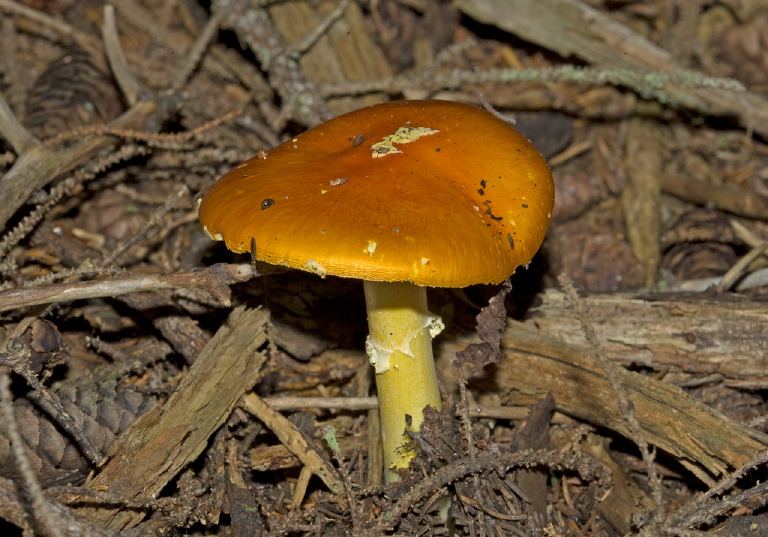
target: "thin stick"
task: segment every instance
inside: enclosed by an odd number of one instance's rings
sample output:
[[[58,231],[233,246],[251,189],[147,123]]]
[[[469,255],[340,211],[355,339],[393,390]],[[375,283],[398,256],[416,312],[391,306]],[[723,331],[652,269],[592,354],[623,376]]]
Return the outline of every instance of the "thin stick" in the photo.
[[[514,453],[481,453],[473,462],[467,458],[459,459],[438,470],[431,476],[415,483],[387,510],[374,521],[370,529],[371,535],[378,535],[397,525],[401,516],[413,509],[417,502],[441,488],[468,475],[495,469],[505,471],[515,468],[538,464],[548,468],[569,469],[578,473],[582,480],[596,479],[598,486],[605,491],[610,486],[611,477],[609,472],[586,455],[578,453],[565,453],[543,450],[537,451],[525,450]]]
[[[104,7],[104,22],[102,28],[102,36],[108,60],[113,74],[129,105],[133,106],[138,100],[141,89],[138,81],[129,68],[124,52],[120,43],[117,27],[116,27],[114,6],[108,5]]]
[[[172,86],[180,89],[186,84],[192,73],[200,62],[204,52],[212,39],[217,33],[221,23],[222,15],[222,11],[214,11],[190,50],[187,54],[185,60],[181,65],[179,69],[172,77]]]
[[[263,400],[275,410],[294,410],[303,408],[322,409],[355,410],[369,410],[378,408],[378,398],[374,397],[268,397]]]
[[[722,512],[712,513],[712,506],[707,502],[713,500],[715,496],[720,496],[736,485],[737,481],[753,469],[768,464],[768,450],[763,450],[756,453],[754,458],[749,462],[723,478],[718,484],[701,495],[690,501],[676,511],[673,516],[675,524],[688,527],[696,523],[697,518],[702,521],[706,516],[716,516],[731,508],[733,504],[729,504],[728,500],[732,498],[724,498],[716,505],[725,506]],[[749,493],[749,490],[741,492]]]
[[[616,395],[620,413],[628,425],[631,432],[633,441],[637,444],[646,467],[656,509],[655,517],[656,521],[663,523],[665,519],[663,508],[663,491],[662,482],[654,464],[655,454],[650,450],[641,426],[634,411],[634,406],[621,383],[617,374],[618,365],[609,359],[595,332],[594,327],[585,313],[572,281],[568,275],[563,274],[558,277],[558,282],[570,301],[583,330],[585,336],[605,372],[608,379]]]
[[[230,293],[228,285],[245,281],[258,275],[249,264],[217,264],[208,268],[185,272],[178,272],[165,275],[121,275],[113,278],[86,282],[72,282],[25,288],[18,288],[0,291],[0,312],[7,311],[21,307],[92,298],[117,296],[132,293],[194,287],[205,289],[224,305],[228,305]]]
[[[295,428],[289,420],[270,407],[263,399],[252,392],[243,396],[240,402],[240,406],[263,422],[277,437],[284,446],[325,483],[333,493],[341,493],[343,489],[343,484],[323,451],[307,440],[303,434]]]
[[[136,156],[148,154],[149,149],[145,147],[136,145],[126,145],[101,158],[92,165],[78,168],[72,175],[60,181],[50,189],[49,193],[45,200],[37,206],[0,239],[0,259],[5,258],[12,248],[33,231],[37,225],[45,216],[50,209],[78,185],[95,178],[98,173],[114,164],[124,161]]]
[[[21,206],[25,204],[35,190],[45,187],[58,176],[81,166],[84,161],[106,149],[113,149],[119,143],[110,136],[88,136],[64,147],[50,147],[46,145],[23,153],[8,172],[0,178],[0,196],[3,201],[0,205],[0,229],[4,228],[6,224]],[[167,117],[177,106],[179,95],[173,92],[160,94],[154,102],[140,102],[110,123],[112,128],[142,128],[150,122],[155,125]]]
[[[300,41],[289,48],[287,52],[297,57],[309,50],[322,36],[326,34],[333,24],[342,17],[351,0],[342,0],[336,8],[307,35]]]
[[[467,391],[467,382],[461,364],[457,364],[456,369],[458,380],[458,384],[460,392],[460,402],[459,409],[460,417],[464,430],[464,434],[467,445],[467,453],[470,460],[475,460],[477,452],[473,435],[471,417],[470,419],[469,401]]]
[[[264,401],[272,408],[279,411],[297,410],[305,408],[318,409],[329,409],[355,411],[376,410],[378,406],[378,397],[265,397]],[[473,402],[469,406],[469,417],[474,418],[485,418],[509,420],[525,420],[530,413],[530,408],[522,406],[499,406],[485,405]],[[550,423],[559,424],[569,423],[571,419],[560,412],[555,412]]]
[[[20,154],[27,150],[33,146],[40,145],[40,141],[28,130],[24,127],[10,108],[1,92],[0,95],[0,133],[10,144],[16,153]]]
[[[155,211],[145,223],[140,230],[135,233],[129,238],[120,244],[105,258],[98,265],[106,267],[111,265],[132,246],[142,238],[154,227],[159,224],[165,214],[169,212],[184,194],[188,192],[189,190],[185,183],[174,194],[168,198],[161,208]]]
[[[332,426],[321,427],[321,433],[332,453],[338,466],[339,472],[347,499],[353,533],[358,534],[362,527],[361,523],[362,513],[362,503],[356,501],[356,497],[349,474],[345,466],[343,456],[340,449],[339,443],[335,435],[335,428]]]
[[[98,56],[102,52],[100,44],[98,41],[89,35],[76,30],[66,22],[10,0],[0,0],[0,11],[21,16],[44,27],[49,27],[63,37],[74,40],[79,46]]]
[[[734,92],[745,93],[744,85],[733,79],[708,77],[692,73],[690,77],[686,77],[687,71],[659,72],[619,68],[584,68],[568,64],[557,67],[514,69],[491,69],[479,71],[455,69],[447,72],[432,73],[427,71],[414,74],[404,74],[378,80],[320,85],[320,91],[324,97],[333,97],[380,92],[395,93],[414,88],[430,90],[443,89],[458,89],[470,84],[482,85],[487,84],[505,84],[515,82],[560,82],[599,87],[604,86],[627,87],[641,95],[656,99],[662,102],[676,102],[673,96],[667,93],[667,85],[684,81],[687,86],[693,89],[713,92],[723,90]]]
[[[116,136],[122,139],[146,143],[149,147],[164,149],[181,149],[180,146],[208,130],[236,117],[242,112],[242,108],[237,108],[225,114],[209,121],[191,130],[175,133],[163,133],[140,131],[129,129],[114,128],[107,125],[90,125],[69,130],[46,140],[45,145],[51,146],[70,140],[78,139],[91,134]]]
[[[234,30],[240,40],[252,50],[268,77],[271,85],[284,103],[284,109],[293,106],[289,115],[300,124],[307,126],[316,126],[334,115],[321,95],[316,84],[305,76],[301,71],[297,61],[289,54],[280,54],[287,49],[283,45],[283,40],[275,28],[266,11],[251,4],[234,0],[221,0],[213,3],[215,10],[222,13],[222,26],[228,27]]]
[[[765,242],[754,248],[735,263],[723,276],[717,287],[717,292],[724,292],[730,289],[741,277],[753,261],[762,256],[768,251],[768,243]]]

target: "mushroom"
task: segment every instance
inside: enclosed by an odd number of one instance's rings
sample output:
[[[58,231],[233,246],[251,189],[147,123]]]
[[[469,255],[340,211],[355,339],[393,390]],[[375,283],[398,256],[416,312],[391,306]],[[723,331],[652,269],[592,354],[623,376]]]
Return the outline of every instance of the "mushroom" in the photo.
[[[407,467],[414,454],[406,449],[406,429],[419,430],[425,406],[441,407],[430,340],[442,329],[442,321],[427,310],[426,287],[465,287],[477,283],[501,283],[534,256],[545,236],[555,196],[550,170],[537,149],[506,122],[487,111],[470,105],[443,101],[400,101],[371,106],[334,118],[244,162],[218,180],[204,196],[199,207],[199,220],[213,240],[222,240],[233,252],[249,252],[253,241],[257,260],[316,273],[363,280],[370,334],[365,347],[375,368],[380,410],[386,480],[397,480],[396,468]]]

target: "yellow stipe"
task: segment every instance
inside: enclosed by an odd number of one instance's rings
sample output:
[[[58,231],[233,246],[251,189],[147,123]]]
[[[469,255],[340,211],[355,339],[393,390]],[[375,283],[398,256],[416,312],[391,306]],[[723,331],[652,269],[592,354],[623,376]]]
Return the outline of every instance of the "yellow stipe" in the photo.
[[[384,463],[387,482],[397,480],[397,474],[390,469],[407,467],[414,454],[401,447],[409,440],[402,432],[407,428],[406,415],[411,415],[411,430],[418,430],[423,420],[423,410],[427,405],[440,409],[441,400],[436,378],[430,333],[435,331],[436,319],[428,312],[425,288],[406,283],[365,282],[365,290],[370,334],[368,348],[372,363],[377,369],[376,378],[382,434]]]

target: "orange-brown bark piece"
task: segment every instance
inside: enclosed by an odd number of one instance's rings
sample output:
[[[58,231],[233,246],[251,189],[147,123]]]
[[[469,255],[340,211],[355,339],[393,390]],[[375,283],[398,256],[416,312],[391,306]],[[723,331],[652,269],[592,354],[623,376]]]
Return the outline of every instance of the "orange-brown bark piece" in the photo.
[[[258,381],[266,356],[257,350],[266,342],[266,326],[269,315],[265,310],[247,310],[242,306],[231,313],[226,325],[218,331],[186,374],[178,389],[164,405],[142,416],[119,438],[104,469],[86,485],[92,488],[105,487],[113,495],[128,500],[156,496],[179,471],[196,458],[206,447],[210,436],[225,423],[241,396]],[[123,510],[111,506],[102,508],[88,507],[78,510],[90,519],[111,529],[120,530],[133,526],[143,519],[145,513],[134,510]]]

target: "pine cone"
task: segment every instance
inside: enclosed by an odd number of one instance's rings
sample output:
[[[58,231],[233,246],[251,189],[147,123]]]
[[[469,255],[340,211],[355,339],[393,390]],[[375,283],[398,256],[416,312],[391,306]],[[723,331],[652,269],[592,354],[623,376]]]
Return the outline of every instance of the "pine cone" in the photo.
[[[109,451],[117,436],[125,430],[134,420],[154,407],[157,403],[154,399],[127,387],[118,387],[113,380],[97,384],[89,384],[84,386],[62,385],[56,391],[64,408],[101,453],[105,454]],[[25,398],[14,401],[14,412],[31,465],[42,485],[46,486],[81,483],[90,469],[90,465],[72,439],[49,416],[55,412],[42,399],[35,403]],[[17,469],[11,453],[5,424],[0,422],[0,475],[13,479],[17,477]]]
[[[62,56],[50,64],[40,76],[28,96],[26,104],[26,122],[28,127],[36,136],[46,139],[78,127],[108,122],[120,113],[122,106],[117,88],[112,79],[95,66],[89,54],[76,47],[72,47]]]

